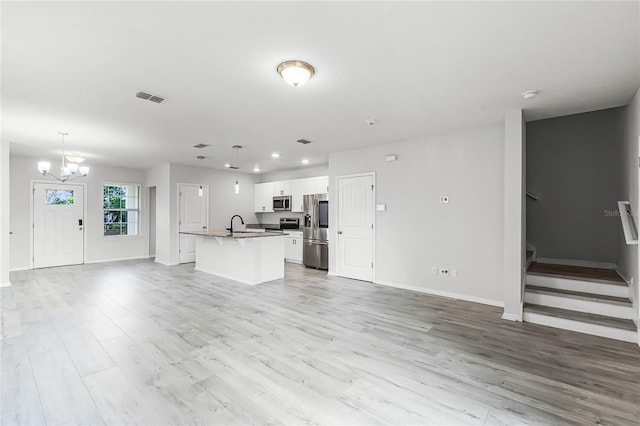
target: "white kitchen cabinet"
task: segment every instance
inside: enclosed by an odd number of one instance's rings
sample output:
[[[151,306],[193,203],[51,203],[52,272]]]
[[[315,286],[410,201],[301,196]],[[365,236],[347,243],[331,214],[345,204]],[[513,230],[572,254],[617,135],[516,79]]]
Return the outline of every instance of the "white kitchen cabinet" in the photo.
[[[273,190],[272,195],[275,196],[288,196],[292,195],[292,181],[288,180],[290,181],[283,181],[273,182]]]
[[[303,199],[304,195],[315,194],[316,178],[307,178],[305,179],[299,179],[293,180],[291,185],[292,191],[292,212],[303,212]]]
[[[329,191],[329,180],[328,176],[323,176],[315,178],[315,193],[328,193]]]
[[[298,263],[302,263],[303,251],[303,243],[302,232],[295,231],[295,232],[288,231],[285,233],[290,234],[285,236],[285,259],[287,262]]]
[[[254,189],[254,212],[258,213],[261,212],[273,212],[273,182],[263,183],[255,184]]]

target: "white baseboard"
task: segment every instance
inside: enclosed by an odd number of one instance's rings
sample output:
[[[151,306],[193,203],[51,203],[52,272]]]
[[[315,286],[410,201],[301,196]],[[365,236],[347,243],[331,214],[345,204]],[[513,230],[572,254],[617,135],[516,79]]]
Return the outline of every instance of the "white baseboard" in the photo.
[[[103,259],[86,261],[83,263],[88,264],[93,264],[100,263],[113,262],[130,260],[134,260],[149,259],[149,257],[147,256],[135,256],[133,257],[116,258],[108,259]]]
[[[175,266],[180,264],[178,263],[172,262],[161,259],[157,257],[156,257],[154,261],[157,263],[167,266]]]
[[[292,259],[286,259],[285,257],[285,262],[290,263],[299,264],[303,264],[303,261],[300,261]]]
[[[502,319],[516,322],[522,322],[523,320],[523,315],[521,314],[513,314],[504,312],[502,316]]]
[[[471,302],[494,306],[503,307],[504,303],[501,301],[491,299],[481,298],[473,296],[461,294],[426,288],[425,288],[379,280],[374,280],[372,283],[386,286],[419,292],[426,294],[444,297]]]
[[[11,281],[7,281],[0,283],[0,288],[9,287],[11,287]]]
[[[616,269],[618,264],[606,262],[601,262],[587,261],[571,259],[556,259],[552,258],[538,257],[537,259],[537,263],[550,264],[563,265],[583,267],[600,268],[605,269]]]
[[[28,266],[24,266],[22,267],[11,268],[10,271],[11,272],[16,272],[28,270],[32,269]]]

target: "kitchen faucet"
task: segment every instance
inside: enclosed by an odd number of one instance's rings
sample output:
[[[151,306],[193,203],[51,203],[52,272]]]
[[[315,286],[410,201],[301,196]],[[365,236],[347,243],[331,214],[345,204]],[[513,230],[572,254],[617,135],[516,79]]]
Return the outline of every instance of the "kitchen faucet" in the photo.
[[[233,234],[233,221],[235,217],[236,217],[240,218],[241,222],[243,225],[245,224],[243,218],[239,215],[235,214],[237,215],[232,216],[231,219],[230,227],[229,229],[231,234]]]

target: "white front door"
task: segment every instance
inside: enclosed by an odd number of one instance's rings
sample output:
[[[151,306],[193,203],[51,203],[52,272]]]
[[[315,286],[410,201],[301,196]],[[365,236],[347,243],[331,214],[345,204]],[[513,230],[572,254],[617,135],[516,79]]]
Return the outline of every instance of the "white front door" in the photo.
[[[33,267],[36,268],[80,264],[84,263],[84,186],[56,183],[34,183],[33,190]]]
[[[337,262],[336,273],[340,276],[368,281],[373,281],[373,252],[374,242],[373,235],[374,201],[373,192],[374,178],[372,174],[350,177],[339,177],[337,182],[338,192],[338,209]]]
[[[180,184],[179,189],[180,204],[179,213],[179,232],[200,231],[204,231],[208,229],[209,190],[207,186]],[[191,235],[180,234],[180,254],[179,259],[180,263],[195,262],[195,236]]]

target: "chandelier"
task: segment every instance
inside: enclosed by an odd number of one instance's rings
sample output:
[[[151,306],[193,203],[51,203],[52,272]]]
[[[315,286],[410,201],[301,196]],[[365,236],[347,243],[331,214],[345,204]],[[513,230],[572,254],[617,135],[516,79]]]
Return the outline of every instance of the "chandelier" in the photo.
[[[87,176],[89,172],[89,167],[78,165],[86,159],[76,154],[65,156],[64,143],[65,137],[69,134],[65,132],[58,132],[62,137],[62,156],[60,174],[59,176],[50,173],[51,163],[47,161],[42,161],[38,162],[38,169],[43,176],[49,176],[61,182],[64,182],[78,178]]]

